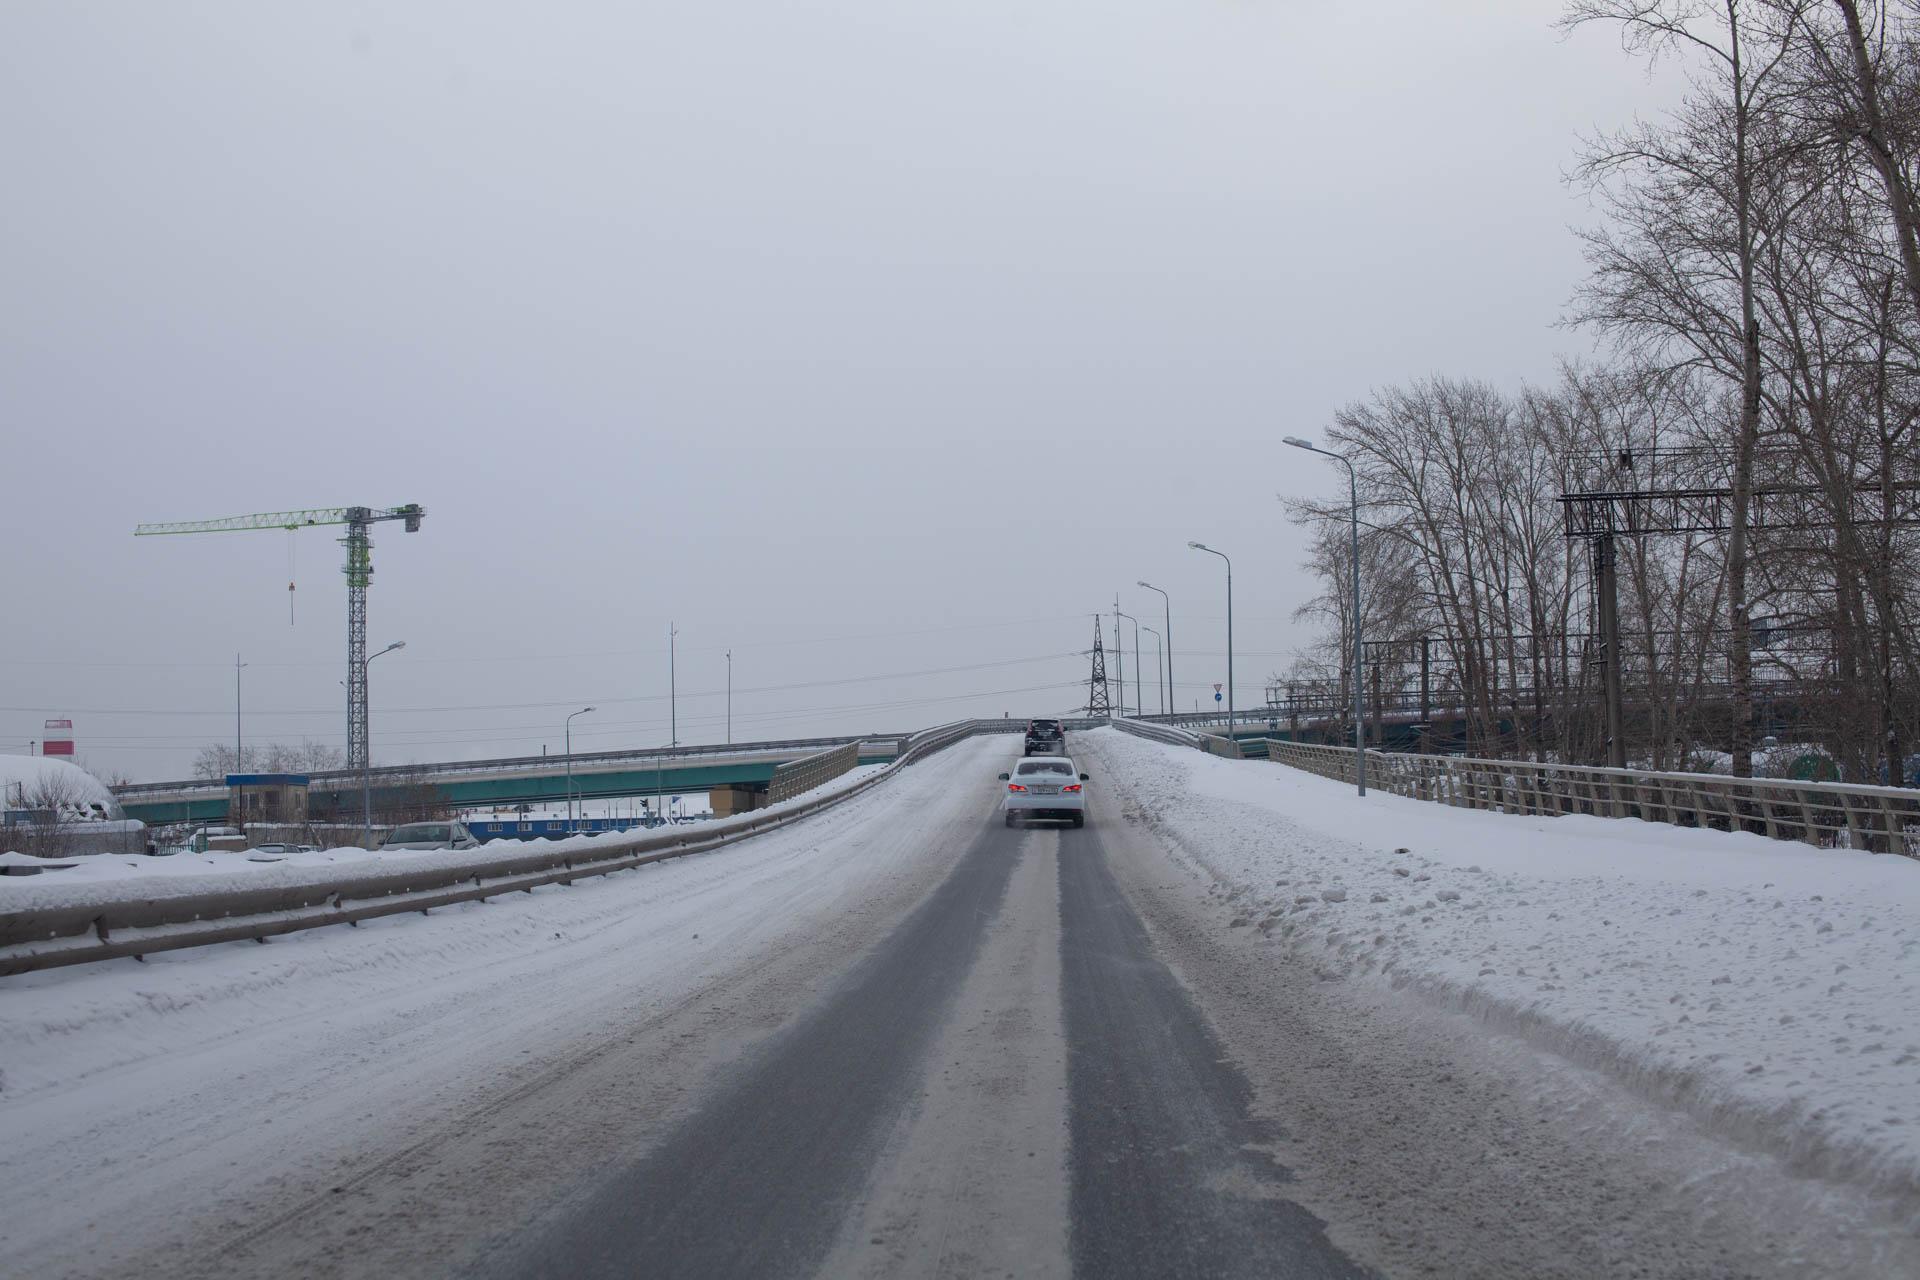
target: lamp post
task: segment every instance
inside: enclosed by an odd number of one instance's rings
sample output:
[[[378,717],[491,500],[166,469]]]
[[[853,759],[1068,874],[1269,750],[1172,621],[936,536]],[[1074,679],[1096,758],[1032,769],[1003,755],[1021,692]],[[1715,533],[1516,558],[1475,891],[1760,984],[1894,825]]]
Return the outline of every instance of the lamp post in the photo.
[[[731,742],[731,691],[732,657],[730,649],[725,653],[726,661],[726,742],[729,746]]]
[[[675,658],[677,631],[671,620],[669,624],[670,656],[669,674],[670,678],[670,746],[677,746],[677,683],[675,665]]]
[[[241,719],[242,715],[241,672],[247,664],[241,662],[241,656],[237,651],[235,661],[236,723],[236,744],[233,774],[244,775]],[[246,825],[244,781],[238,786],[238,826],[244,838]]]
[[[1163,669],[1165,659],[1161,633],[1148,625],[1141,628],[1154,636],[1156,641],[1157,663],[1157,673]],[[1165,683],[1157,679],[1157,700],[1161,716],[1165,718],[1167,710]]]
[[[1141,579],[1137,585],[1145,589],[1161,594],[1163,599],[1166,650],[1165,657],[1166,702],[1167,710],[1177,716],[1177,704],[1175,700],[1172,660],[1173,652],[1171,643],[1170,598],[1165,591]]]
[[[1227,628],[1227,693],[1226,697],[1228,736],[1233,737],[1234,709],[1233,632],[1232,615],[1231,560],[1226,554],[1197,541],[1190,541],[1188,547],[1219,556],[1226,564]]]
[[[1139,641],[1140,623],[1132,615],[1116,611],[1118,616],[1126,619],[1133,624],[1134,630],[1135,668],[1135,716],[1141,716],[1144,712],[1140,689],[1141,672]]]
[[[241,688],[241,672],[248,664],[242,663],[240,654],[236,653],[235,663],[236,717],[236,746],[234,768],[235,773],[244,772],[243,766],[241,717],[242,713]]]
[[[1352,673],[1354,714],[1354,743],[1356,751],[1356,783],[1358,795],[1366,795],[1366,774],[1364,728],[1362,622],[1361,609],[1357,475],[1349,459],[1342,455],[1321,448],[1302,438],[1290,436],[1283,439],[1286,444],[1335,459],[1348,469],[1350,481],[1352,611],[1353,638]]]
[[[572,719],[579,715],[593,712],[596,708],[589,706],[568,715],[565,719],[564,724],[566,759],[566,786],[568,805],[568,825],[569,835],[578,831],[574,815],[574,799],[570,731]]]
[[[371,847],[370,768],[370,750],[362,761],[363,803],[363,832]],[[386,653],[402,649],[406,646],[406,641],[397,641],[366,657],[362,664],[362,688],[370,688],[368,681],[369,669],[372,660]]]

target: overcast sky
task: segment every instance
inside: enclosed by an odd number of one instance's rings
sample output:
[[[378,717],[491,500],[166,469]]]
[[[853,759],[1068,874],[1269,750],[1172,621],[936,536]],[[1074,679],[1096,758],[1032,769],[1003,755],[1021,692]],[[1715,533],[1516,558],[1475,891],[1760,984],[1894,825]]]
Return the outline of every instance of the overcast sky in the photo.
[[[1439,371],[1517,385],[1587,345],[1555,324],[1581,271],[1570,227],[1593,216],[1561,180],[1579,133],[1647,110],[1653,88],[1603,31],[1562,39],[1551,3],[1312,5],[1281,0],[506,4],[12,2],[0,8],[0,388],[6,600],[0,635],[0,751],[24,751],[48,715],[71,715],[87,763],[138,778],[182,776],[199,744],[233,737],[234,652],[244,655],[247,738],[344,742],[342,549],[324,531],[133,539],[135,523],[321,506],[425,504],[424,530],[377,529],[369,642],[408,642],[373,665],[373,755],[384,763],[557,750],[570,709],[579,750],[665,742],[668,619],[679,627],[680,738],[721,740],[726,649],[733,649],[735,740],[916,727],[973,714],[1060,712],[1084,701],[1092,611],[1121,607],[1159,626],[1143,576],[1172,592],[1179,701],[1188,707],[1226,677],[1223,566],[1185,544],[1202,539],[1234,555],[1238,702],[1249,705],[1307,635],[1289,616],[1310,588],[1277,495],[1333,493],[1338,469],[1280,444],[1376,386]]]

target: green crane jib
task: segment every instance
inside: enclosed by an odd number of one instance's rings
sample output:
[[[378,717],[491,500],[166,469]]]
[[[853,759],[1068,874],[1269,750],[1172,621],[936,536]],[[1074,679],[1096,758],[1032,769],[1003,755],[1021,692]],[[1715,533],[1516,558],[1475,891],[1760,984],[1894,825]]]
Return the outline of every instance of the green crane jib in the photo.
[[[363,768],[369,763],[366,632],[366,591],[372,576],[370,527],[377,522],[400,520],[407,532],[417,532],[426,512],[418,503],[384,509],[353,507],[254,514],[209,520],[142,524],[135,527],[136,536],[263,530],[296,530],[301,528],[345,525],[348,533],[340,540],[348,552],[344,570],[348,586],[347,719],[349,768]]]

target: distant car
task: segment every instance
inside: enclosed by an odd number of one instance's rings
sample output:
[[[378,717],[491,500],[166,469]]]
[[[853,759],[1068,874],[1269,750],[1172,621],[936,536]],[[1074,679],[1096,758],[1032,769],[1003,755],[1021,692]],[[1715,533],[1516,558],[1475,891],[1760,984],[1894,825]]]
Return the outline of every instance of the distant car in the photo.
[[[1023,754],[1027,756],[1043,755],[1058,755],[1064,751],[1064,726],[1059,719],[1033,719],[1028,722],[1025,733]]]
[[[1077,771],[1072,759],[1063,756],[1023,758],[1011,772],[998,775],[1006,785],[1003,804],[1006,827],[1014,827],[1029,819],[1065,820],[1077,828],[1085,825],[1085,785],[1090,776]]]
[[[390,832],[380,846],[384,850],[424,851],[441,850],[462,850],[476,848],[480,843],[461,822],[427,822],[401,825]]]

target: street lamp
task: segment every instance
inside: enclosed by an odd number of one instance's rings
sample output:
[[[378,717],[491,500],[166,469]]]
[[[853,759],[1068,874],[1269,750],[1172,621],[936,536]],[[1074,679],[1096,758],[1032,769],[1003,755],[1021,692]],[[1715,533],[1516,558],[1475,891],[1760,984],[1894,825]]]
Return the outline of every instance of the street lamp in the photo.
[[[726,744],[731,745],[731,695],[732,657],[730,649],[725,654],[726,662]]]
[[[566,786],[568,805],[568,828],[570,835],[578,830],[575,820],[570,731],[572,719],[579,715],[593,712],[596,708],[589,706],[570,714],[565,718],[564,725],[566,760]]]
[[[1140,623],[1133,616],[1116,610],[1116,615],[1133,623],[1134,631],[1135,665],[1135,716],[1143,715],[1143,705],[1141,701],[1140,680],[1141,665],[1140,661],[1139,638]],[[1123,683],[1123,700],[1124,704],[1124,680]]]
[[[362,761],[363,801],[363,830],[371,848],[370,769],[370,750]],[[372,660],[386,653],[402,649],[406,646],[406,641],[397,641],[363,659],[362,687],[371,689],[368,680],[368,669]]]
[[[1177,716],[1177,703],[1175,699],[1172,662],[1173,654],[1171,643],[1170,598],[1165,591],[1141,579],[1136,585],[1162,595],[1165,629],[1165,639],[1166,649],[1165,660],[1166,704],[1171,713]]]
[[[1157,674],[1164,668],[1164,649],[1160,632],[1149,626],[1143,626],[1142,629],[1153,635],[1156,641],[1157,663]],[[1160,713],[1164,719],[1167,709],[1165,684],[1157,679],[1157,691]]]
[[[1232,597],[1231,586],[1231,560],[1226,554],[1197,541],[1190,541],[1188,545],[1192,549],[1200,550],[1221,557],[1226,563],[1227,610],[1227,655],[1228,675],[1226,700],[1228,736],[1233,738],[1234,712]]]
[[[1352,675],[1355,724],[1356,782],[1358,795],[1366,795],[1366,775],[1364,729],[1362,624],[1361,609],[1357,474],[1348,458],[1321,448],[1302,438],[1290,436],[1283,439],[1286,444],[1326,456],[1342,463],[1348,469],[1350,481],[1352,608],[1353,620],[1353,664]]]

